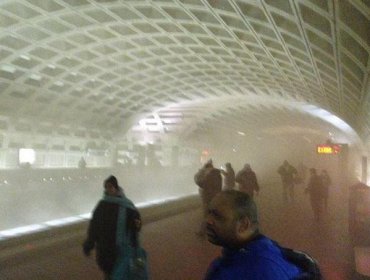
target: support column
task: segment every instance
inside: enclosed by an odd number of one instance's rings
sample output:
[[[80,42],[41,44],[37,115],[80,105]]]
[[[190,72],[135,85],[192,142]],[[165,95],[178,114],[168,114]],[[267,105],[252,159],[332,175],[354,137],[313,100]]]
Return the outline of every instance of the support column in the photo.
[[[362,156],[362,174],[361,179],[362,183],[366,184],[368,183],[367,180],[367,158],[366,156]]]

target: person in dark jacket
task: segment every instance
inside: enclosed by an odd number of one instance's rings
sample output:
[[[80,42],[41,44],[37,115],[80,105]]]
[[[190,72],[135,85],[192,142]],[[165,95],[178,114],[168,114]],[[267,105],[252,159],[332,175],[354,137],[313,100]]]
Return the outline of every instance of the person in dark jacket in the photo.
[[[325,188],[323,185],[321,178],[317,173],[315,168],[311,168],[310,171],[310,176],[307,188],[305,189],[305,193],[308,193],[310,197],[310,202],[312,210],[313,210],[314,218],[316,221],[320,221],[323,211],[324,206]]]
[[[259,232],[257,209],[256,205],[251,197],[246,193],[234,190],[229,190],[218,193],[212,200],[209,206],[207,220],[207,233],[208,241],[223,248],[222,256],[215,259],[209,267],[204,280],[280,280],[297,279],[304,271],[297,265],[291,262],[278,244],[269,238]]]
[[[92,218],[90,222],[86,241],[83,244],[83,251],[86,256],[90,255],[92,249],[96,248],[96,259],[98,265],[105,275],[105,279],[125,279],[129,280],[129,264],[133,251],[138,246],[138,233],[141,227],[141,218],[139,213],[130,199],[126,198],[118,184],[117,180],[114,176],[110,176],[104,182],[104,196],[98,203],[93,212]]]
[[[320,175],[320,176],[322,183],[324,190],[323,188],[323,192],[324,208],[326,212],[328,209],[329,191],[330,186],[332,181],[327,171],[328,170],[323,169]]]
[[[277,171],[281,177],[283,188],[283,200],[285,203],[290,202],[294,202],[294,183],[296,176],[297,178],[298,173],[295,167],[293,167],[286,159],[280,167],[279,167]]]
[[[221,168],[221,172],[224,177],[224,185],[223,187],[225,190],[234,189],[235,185],[235,172],[231,164],[229,162],[225,164],[226,170],[222,170]]]
[[[255,172],[254,172],[249,164],[245,164],[242,170],[239,171],[236,176],[235,180],[239,185],[239,190],[246,193],[252,197],[253,199],[255,193],[259,194],[258,193],[260,189]]]
[[[198,185],[203,207],[203,214],[205,219],[205,215],[206,216],[209,203],[216,194],[222,190],[222,181],[221,170],[214,168],[212,160],[208,160],[204,165],[194,176],[194,182]],[[205,236],[205,220],[203,219],[201,223],[200,229],[196,234],[200,236]]]

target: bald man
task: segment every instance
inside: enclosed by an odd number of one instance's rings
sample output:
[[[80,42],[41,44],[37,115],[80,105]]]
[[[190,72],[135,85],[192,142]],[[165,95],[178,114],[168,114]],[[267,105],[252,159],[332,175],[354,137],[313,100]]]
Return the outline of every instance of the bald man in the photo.
[[[207,221],[207,235],[209,242],[223,247],[223,251],[222,256],[214,260],[210,266],[206,275],[205,280],[277,280],[283,280],[294,279],[302,273],[301,269],[286,259],[283,254],[280,246],[275,242],[260,233],[258,226],[257,207],[249,195],[240,191],[230,190],[226,190],[216,195],[212,200],[209,206]]]

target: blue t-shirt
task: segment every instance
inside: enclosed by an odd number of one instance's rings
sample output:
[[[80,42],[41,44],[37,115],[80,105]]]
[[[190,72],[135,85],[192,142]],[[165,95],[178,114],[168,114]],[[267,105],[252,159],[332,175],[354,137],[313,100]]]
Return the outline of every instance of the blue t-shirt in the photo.
[[[301,273],[301,269],[284,259],[280,250],[270,239],[260,234],[258,237],[250,242],[243,248],[235,250],[224,249],[222,256],[214,260],[209,267],[205,280],[284,280],[293,279]]]

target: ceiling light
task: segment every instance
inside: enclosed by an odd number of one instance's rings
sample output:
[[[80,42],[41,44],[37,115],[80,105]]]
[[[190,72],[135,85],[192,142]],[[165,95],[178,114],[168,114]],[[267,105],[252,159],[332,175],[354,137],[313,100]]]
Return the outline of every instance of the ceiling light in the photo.
[[[43,78],[41,76],[36,74],[32,74],[30,77],[30,79],[37,80],[35,81],[39,81]]]
[[[28,60],[29,62],[30,58],[31,57],[24,55],[22,55],[19,57],[25,60]]]
[[[16,68],[10,65],[3,65],[1,66],[1,70],[2,70],[9,73],[14,73],[16,72]]]

